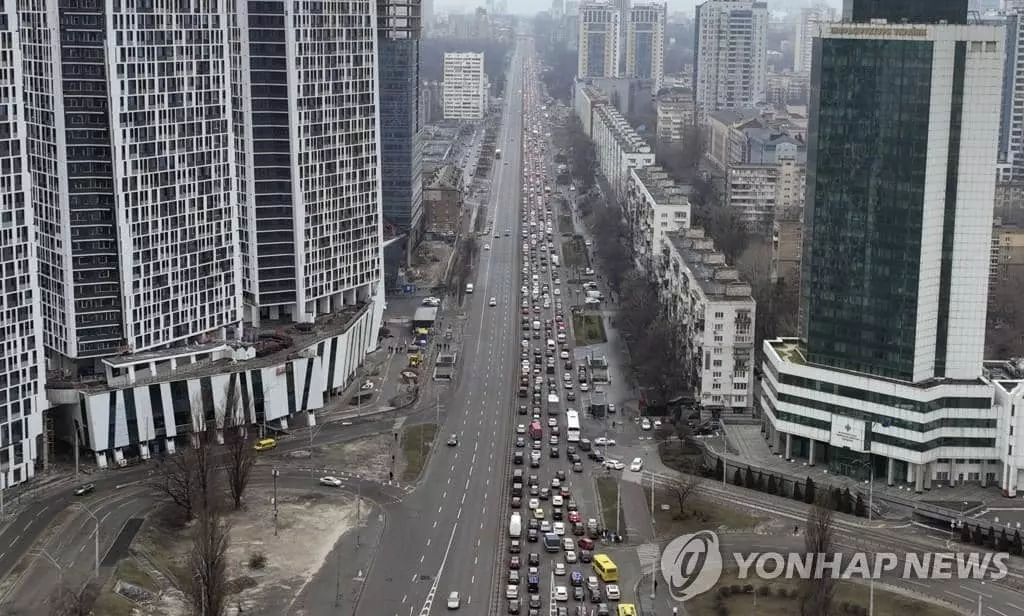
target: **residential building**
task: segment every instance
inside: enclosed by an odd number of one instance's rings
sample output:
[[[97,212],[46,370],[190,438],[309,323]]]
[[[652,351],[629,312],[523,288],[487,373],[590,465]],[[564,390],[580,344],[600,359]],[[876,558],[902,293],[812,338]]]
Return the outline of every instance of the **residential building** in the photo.
[[[655,103],[657,126],[658,142],[665,144],[683,144],[696,127],[696,109],[692,88],[672,88],[657,95]]]
[[[786,209],[797,209],[802,210],[805,202],[806,184],[806,163],[801,161],[794,155],[784,155],[777,158],[776,169],[776,179],[774,200],[776,213]]]
[[[215,1],[196,10],[208,18],[198,19],[189,7],[121,18],[109,4],[82,9],[44,0],[20,6],[21,45],[24,58],[24,117],[39,254],[39,278],[44,340],[50,369],[73,378],[103,374],[102,359],[241,334],[242,310],[238,217],[234,189],[229,72],[211,69],[211,65],[227,66],[226,4]],[[190,39],[167,39],[163,48],[176,62],[150,62],[150,40],[161,40],[173,29],[189,30]],[[106,48],[84,46],[60,34],[65,20],[81,22],[77,30],[80,40],[106,40]],[[146,83],[162,83],[157,93],[148,91]]]
[[[803,135],[790,133],[788,127],[782,128],[769,126],[764,127],[758,126],[750,126],[742,129],[741,142],[745,142],[746,148],[743,160],[748,163],[755,164],[776,164],[784,160],[792,161],[800,165],[805,165],[807,160],[807,149]]]
[[[465,192],[463,171],[456,165],[449,164],[439,168],[429,177],[425,179],[423,188],[425,216],[424,232],[426,238],[434,240],[454,240],[458,232],[463,210],[463,200]]]
[[[684,189],[676,184],[664,169],[658,166],[630,169],[623,211],[631,235],[630,239],[638,269],[653,274],[655,259],[667,233],[684,231],[690,228],[692,217],[691,204]]]
[[[627,179],[631,169],[655,165],[655,155],[652,149],[635,131],[628,122],[615,108],[608,105],[601,105],[594,111],[593,126],[593,136],[599,168],[607,180],[616,199],[624,198]]]
[[[664,77],[665,31],[667,19],[666,4],[634,4],[627,13],[628,17],[625,26],[625,77],[632,79],[650,80],[652,84],[651,91],[656,94],[663,85]]]
[[[445,53],[443,61],[443,114],[445,120],[472,121],[482,120],[486,116],[488,105],[488,81],[484,66],[484,53],[460,52],[458,53]]]
[[[800,266],[802,254],[803,234],[803,208],[801,207],[777,208],[773,223],[773,227],[770,278],[772,283],[783,284],[789,289],[798,291],[800,279]]]
[[[295,7],[273,0],[236,6],[223,3],[164,5],[126,19],[109,7],[101,17],[47,2],[22,11],[23,45],[34,61],[26,64],[30,148],[34,186],[56,188],[35,191],[37,212],[56,211],[67,190],[66,212],[39,227],[55,234],[40,255],[60,254],[67,273],[58,306],[44,306],[57,324],[81,323],[91,328],[65,329],[51,354],[68,360],[55,363],[46,389],[59,437],[93,452],[100,468],[185,445],[196,430],[221,429],[229,412],[240,422],[286,429],[290,420],[315,424],[315,412],[350,383],[368,351],[376,347],[383,311],[381,202],[376,44],[376,2],[322,0]],[[61,32],[55,19],[97,26],[87,37],[106,40],[107,53],[95,54],[49,36]],[[88,242],[63,246],[58,235],[73,237],[90,220],[98,232]],[[152,62],[152,41],[161,41],[173,62]],[[294,20],[311,39],[305,44],[285,45],[296,35]],[[326,55],[339,59],[345,70],[319,62]],[[80,58],[73,71],[61,67],[68,57]],[[147,95],[146,84],[160,82],[160,93]],[[82,75],[108,75],[106,80],[81,81]],[[345,49],[339,53],[332,42],[345,38]],[[69,75],[57,83],[49,76]]]
[[[762,128],[761,112],[754,109],[737,109],[712,112],[706,115],[702,127],[704,138],[706,159],[717,173],[724,174],[730,165],[747,163],[748,159],[748,146],[745,128]]]
[[[383,216],[391,223],[408,235],[407,245],[413,249],[418,242],[423,212],[421,168],[422,163],[419,72],[422,0],[377,0],[377,56],[379,87],[381,142],[380,148]]]
[[[574,95],[573,100],[575,113],[580,120],[584,134],[593,139],[593,124],[594,112],[598,107],[610,105],[610,99],[606,94],[599,90],[590,86],[587,82],[578,79],[574,85]]]
[[[585,2],[580,4],[578,12],[579,42],[577,78],[582,79],[593,77],[604,78],[618,77],[620,72],[620,45],[621,13],[615,5],[603,2]]]
[[[759,0],[707,0],[696,7],[695,34],[695,54],[696,58],[693,81],[698,111],[705,114],[724,109],[752,108],[765,101],[767,68],[767,31],[769,16],[766,2]]]
[[[47,407],[44,391],[46,377],[43,341],[42,303],[39,283],[36,235],[39,228],[36,223],[30,191],[31,183],[26,144],[27,113],[23,101],[23,64],[16,3],[5,3],[3,10],[3,21],[0,25],[0,46],[3,60],[0,64],[0,126],[2,130],[0,145],[4,154],[0,168],[0,264],[0,288],[4,289],[0,302],[0,491],[34,477],[37,458],[47,459],[47,440],[39,438],[44,432],[44,412]]]
[[[819,4],[801,10],[796,25],[796,30],[794,38],[794,60],[793,73],[800,75],[809,82],[811,70],[813,46],[812,42],[814,37],[818,36],[820,25],[834,21],[836,17],[835,11],[826,4]]]
[[[809,95],[809,75],[785,72],[786,73],[769,73],[766,78],[766,85],[765,104],[778,110],[792,104],[806,105]]]
[[[963,2],[934,0],[896,3],[856,0],[847,4],[844,23],[824,25],[814,43],[815,69],[809,135],[800,337],[765,341],[760,406],[769,443],[787,458],[826,463],[831,472],[865,477],[870,474],[923,491],[934,479],[957,482],[966,477],[1002,480],[1004,490],[1013,495],[1017,482],[1016,457],[1006,443],[1007,424],[1015,421],[982,366],[1000,100],[1004,33],[999,27],[968,24]],[[864,186],[886,186],[900,189],[864,192]]]
[[[1016,284],[1024,273],[1024,225],[1005,222],[996,218],[993,229],[990,264],[990,293],[1004,284]]]
[[[749,284],[740,279],[738,271],[728,265],[723,254],[715,249],[714,242],[698,227],[679,233],[667,233],[663,240],[656,271],[663,307],[677,328],[683,380],[693,383],[696,397],[703,409],[716,415],[748,412],[752,405],[756,305]]]
[[[753,233],[765,234],[770,231],[774,215],[778,169],[776,165],[766,164],[733,164],[727,168],[725,202],[728,207],[734,210],[738,221]]]

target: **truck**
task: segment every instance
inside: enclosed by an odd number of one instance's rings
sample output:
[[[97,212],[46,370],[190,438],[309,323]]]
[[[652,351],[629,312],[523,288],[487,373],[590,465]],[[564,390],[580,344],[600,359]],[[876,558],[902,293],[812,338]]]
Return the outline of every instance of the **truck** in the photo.
[[[586,297],[595,299],[600,300],[604,299],[603,293],[598,290],[586,290]]]
[[[558,395],[554,393],[549,393],[547,400],[547,410],[548,414],[556,414],[560,407],[560,399]]]
[[[521,537],[522,529],[522,522],[520,514],[517,512],[513,512],[510,517],[509,528],[509,534],[511,538],[517,539]]]

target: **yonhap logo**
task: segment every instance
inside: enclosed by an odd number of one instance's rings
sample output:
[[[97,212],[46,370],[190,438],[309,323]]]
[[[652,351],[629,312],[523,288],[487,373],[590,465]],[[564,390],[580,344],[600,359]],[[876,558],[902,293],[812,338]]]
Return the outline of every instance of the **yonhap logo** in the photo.
[[[707,530],[678,537],[668,544],[662,552],[661,563],[662,574],[669,586],[671,596],[677,601],[684,602],[712,589],[718,583],[723,571],[723,560],[718,536],[713,532]]]

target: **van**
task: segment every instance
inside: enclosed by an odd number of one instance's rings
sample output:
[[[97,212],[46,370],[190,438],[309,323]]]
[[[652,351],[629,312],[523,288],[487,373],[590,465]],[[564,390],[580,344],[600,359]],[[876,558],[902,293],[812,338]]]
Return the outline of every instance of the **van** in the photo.
[[[532,323],[532,327],[534,331],[539,331],[541,327],[541,322],[538,320],[534,320]]]
[[[272,438],[265,438],[257,441],[254,447],[255,451],[266,451],[272,449],[276,447],[276,440]]]
[[[474,291],[474,287],[473,283],[467,283],[465,288],[465,292],[468,294],[472,294]]]
[[[556,533],[545,533],[543,536],[543,541],[544,547],[547,552],[558,552],[561,548],[561,539]]]
[[[547,339],[547,347],[548,351],[554,351],[556,346],[555,341],[551,339]],[[559,333],[558,336],[562,337],[564,340],[564,334]]]

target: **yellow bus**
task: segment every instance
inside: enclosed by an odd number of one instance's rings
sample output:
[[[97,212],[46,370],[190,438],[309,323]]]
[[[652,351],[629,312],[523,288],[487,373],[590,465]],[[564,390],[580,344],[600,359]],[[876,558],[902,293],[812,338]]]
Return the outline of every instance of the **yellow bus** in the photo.
[[[592,566],[594,571],[603,582],[607,583],[613,583],[618,581],[618,576],[617,567],[613,561],[605,554],[598,554],[593,556],[593,561]]]
[[[617,610],[617,616],[638,616],[638,612],[633,604],[619,604]]]

